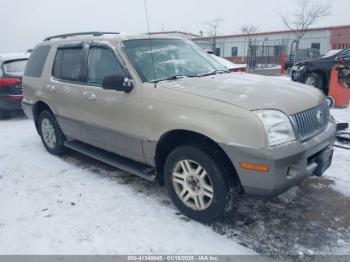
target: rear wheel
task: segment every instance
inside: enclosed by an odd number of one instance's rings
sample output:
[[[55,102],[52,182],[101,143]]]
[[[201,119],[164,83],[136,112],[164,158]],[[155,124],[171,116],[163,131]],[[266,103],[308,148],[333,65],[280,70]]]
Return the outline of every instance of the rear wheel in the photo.
[[[59,155],[64,152],[65,149],[64,144],[65,138],[55,118],[51,113],[47,111],[44,111],[40,113],[38,121],[39,132],[43,143],[45,147],[50,153],[55,155]]]
[[[310,73],[305,79],[305,83],[306,85],[310,85],[315,87],[319,89],[324,92],[325,95],[327,95],[327,89],[324,83],[322,75],[315,73]]]
[[[6,119],[10,117],[10,112],[6,110],[0,109],[0,120],[2,120]]]
[[[180,211],[190,218],[200,222],[207,223],[225,217],[233,217],[238,205],[238,201],[239,187],[233,183],[228,177],[221,161],[209,155],[205,149],[192,146],[182,146],[173,150],[168,156],[165,164],[164,173],[164,180],[171,199]]]

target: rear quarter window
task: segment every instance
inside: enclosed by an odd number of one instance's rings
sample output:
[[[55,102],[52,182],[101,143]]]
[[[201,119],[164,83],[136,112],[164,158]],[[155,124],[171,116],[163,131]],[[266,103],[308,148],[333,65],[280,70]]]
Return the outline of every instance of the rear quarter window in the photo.
[[[31,54],[28,61],[24,74],[25,76],[34,77],[41,77],[43,69],[45,63],[50,50],[50,46],[45,45],[47,46],[40,46],[34,49]]]

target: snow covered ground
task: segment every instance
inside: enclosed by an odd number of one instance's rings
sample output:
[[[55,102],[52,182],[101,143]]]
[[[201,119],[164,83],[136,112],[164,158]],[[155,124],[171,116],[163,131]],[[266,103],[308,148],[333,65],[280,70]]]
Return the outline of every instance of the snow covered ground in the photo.
[[[287,254],[330,254],[335,253],[350,254],[350,172],[350,152],[336,148],[333,165],[322,178],[309,178],[301,185],[270,201],[262,201],[242,199],[236,222],[218,222],[208,226],[196,222],[190,221],[179,213],[169,200],[164,189],[156,183],[152,183],[113,168],[74,152],[69,152],[63,157],[55,157],[46,152],[34,128],[33,122],[22,116],[18,116],[10,120],[0,122],[0,254],[252,254],[257,253],[270,255]],[[331,110],[336,119],[350,121],[350,109]]]
[[[137,181],[149,192],[143,192],[128,185],[135,177],[113,169],[105,170],[96,163],[92,169],[86,167],[71,155],[61,159],[48,154],[43,147],[31,121],[21,117],[0,122],[1,137],[0,146],[0,254],[7,254],[199,254],[252,254],[252,251],[223,236],[213,232],[210,228],[199,223],[188,221],[179,215],[157,184],[144,181]]]

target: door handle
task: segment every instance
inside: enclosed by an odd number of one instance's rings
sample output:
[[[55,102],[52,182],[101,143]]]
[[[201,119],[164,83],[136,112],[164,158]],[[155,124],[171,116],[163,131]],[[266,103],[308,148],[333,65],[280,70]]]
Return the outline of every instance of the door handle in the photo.
[[[91,101],[96,100],[96,95],[92,93],[88,92],[83,92],[83,94],[84,98]]]
[[[55,90],[55,86],[53,85],[48,84],[47,86],[46,84],[46,89],[51,92],[54,92]]]

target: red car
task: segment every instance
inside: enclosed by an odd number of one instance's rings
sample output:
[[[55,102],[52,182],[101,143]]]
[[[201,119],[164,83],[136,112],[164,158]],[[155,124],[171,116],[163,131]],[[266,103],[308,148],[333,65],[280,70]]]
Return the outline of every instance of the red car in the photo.
[[[22,82],[22,78],[24,71],[29,56],[26,52],[21,54],[0,54],[0,119],[5,119],[9,117],[11,112],[21,110],[21,101],[23,97]]]

